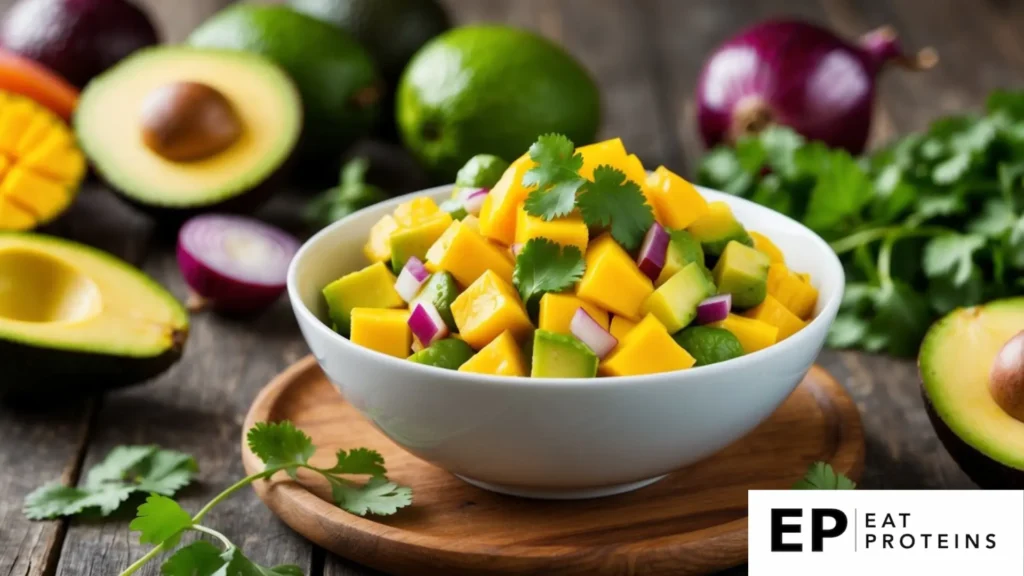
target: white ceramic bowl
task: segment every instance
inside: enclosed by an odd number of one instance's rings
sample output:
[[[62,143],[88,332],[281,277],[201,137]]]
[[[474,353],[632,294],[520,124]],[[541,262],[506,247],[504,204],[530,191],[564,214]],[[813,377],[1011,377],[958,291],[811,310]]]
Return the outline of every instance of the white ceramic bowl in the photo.
[[[581,498],[615,494],[644,486],[677,469],[695,463],[740,438],[766,419],[795,388],[812,364],[835,317],[843,291],[844,273],[838,258],[821,238],[790,218],[750,202],[718,192],[701,189],[707,199],[726,201],[746,228],[768,234],[781,249],[793,270],[809,272],[820,294],[815,318],[801,331],[777,345],[724,363],[677,372],[635,377],[580,379],[535,379],[486,376],[446,370],[397,359],[354,344],[331,330],[321,319],[327,316],[321,291],[328,283],[367,264],[361,250],[371,226],[412,194],[364,209],[324,229],[304,245],[290,266],[287,289],[303,335],[325,373],[350,402],[390,438],[410,452],[478,486],[507,494],[544,498]],[[419,192],[439,200],[449,195],[449,186]]]

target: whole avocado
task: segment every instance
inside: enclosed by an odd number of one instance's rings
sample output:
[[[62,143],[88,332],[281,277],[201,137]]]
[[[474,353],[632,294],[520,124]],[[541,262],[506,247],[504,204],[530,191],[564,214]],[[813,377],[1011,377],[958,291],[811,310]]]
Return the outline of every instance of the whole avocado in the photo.
[[[456,28],[436,38],[423,47],[408,65],[399,84],[396,111],[403,142],[432,173],[435,179],[450,182],[460,167],[472,156],[482,153],[493,154],[509,161],[519,157],[542,133],[562,133],[578,145],[594,142],[600,121],[600,101],[598,89],[592,77],[572,56],[548,40],[527,31],[501,26],[486,25]]]
[[[335,176],[343,150],[367,133],[374,123],[378,114],[380,94],[379,77],[369,54],[351,36],[335,27],[282,5],[262,5],[244,3],[231,6],[212,16],[189,35],[188,44],[201,47],[231,49],[258,53],[271,59],[283,68],[294,80],[302,97],[304,112],[304,131],[299,150],[299,161],[306,167],[318,167],[315,171]]]

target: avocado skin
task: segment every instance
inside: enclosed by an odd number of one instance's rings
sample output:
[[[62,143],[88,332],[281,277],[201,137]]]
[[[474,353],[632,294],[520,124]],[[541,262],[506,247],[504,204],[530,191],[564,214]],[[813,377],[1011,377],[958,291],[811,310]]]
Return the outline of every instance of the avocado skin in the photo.
[[[187,329],[177,334],[171,347],[158,356],[139,358],[31,346],[7,340],[0,340],[0,364],[3,368],[4,377],[0,377],[0,396],[8,396],[32,398],[50,394],[71,395],[84,395],[134,385],[148,380],[162,373],[178,362],[182,355],[187,337]]]
[[[926,392],[922,386],[921,392],[928,417],[938,437],[950,455],[966,475],[982,489],[1010,489],[1017,490],[1024,489],[1024,471],[1012,468],[996,461],[983,454],[962,440],[948,427],[935,410]]]

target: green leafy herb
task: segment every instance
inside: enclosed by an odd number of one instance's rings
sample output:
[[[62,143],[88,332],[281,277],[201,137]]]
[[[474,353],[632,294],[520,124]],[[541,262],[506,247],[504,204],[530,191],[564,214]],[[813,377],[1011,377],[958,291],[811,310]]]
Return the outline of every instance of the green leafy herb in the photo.
[[[650,206],[645,203],[645,198],[640,188],[636,183],[627,180],[624,173],[609,166],[598,166],[594,172],[594,181],[587,183],[578,200],[579,208],[585,222],[592,227],[608,227],[613,238],[628,251],[639,247],[646,233],[654,222],[653,212]]]
[[[513,280],[524,302],[530,308],[534,307],[543,293],[564,291],[581,279],[585,269],[583,255],[577,247],[571,246],[563,247],[547,238],[535,238],[526,242],[516,259]]]
[[[338,185],[323,192],[309,203],[306,209],[306,220],[315,225],[322,227],[341,219],[361,209],[389,198],[387,193],[378,187],[365,182],[365,177],[369,167],[369,161],[364,157],[356,157],[348,162],[341,170]]]
[[[85,482],[80,487],[69,487],[58,484],[48,484],[30,493],[25,500],[24,512],[27,517],[34,520],[49,519],[86,513],[97,513],[103,516],[109,516],[135,493],[154,493],[171,496],[191,481],[198,469],[193,458],[180,452],[159,449],[155,446],[122,446],[114,449],[104,459],[87,473]]]
[[[852,490],[856,488],[856,483],[845,476],[835,471],[832,466],[827,463],[818,461],[811,465],[804,477],[793,486],[793,489],[804,490]]]
[[[940,118],[924,133],[909,135],[865,158],[853,159],[846,152],[808,141],[786,128],[775,127],[737,143],[735,148],[717,147],[704,158],[697,179],[703,184],[745,197],[797,218],[823,236],[844,261],[849,291],[856,286],[860,297],[856,302],[844,302],[828,340],[831,346],[860,348],[903,356],[915,355],[926,328],[935,318],[959,306],[968,306],[991,299],[1024,293],[1024,92],[997,91],[990,96],[984,115]]]
[[[539,137],[529,150],[530,157],[537,164],[523,176],[522,183],[525,188],[536,187],[528,196],[524,206],[527,213],[548,220],[568,215],[575,207],[577,193],[586,181],[579,173],[583,163],[582,155],[576,152],[572,141],[560,134],[547,134]]]

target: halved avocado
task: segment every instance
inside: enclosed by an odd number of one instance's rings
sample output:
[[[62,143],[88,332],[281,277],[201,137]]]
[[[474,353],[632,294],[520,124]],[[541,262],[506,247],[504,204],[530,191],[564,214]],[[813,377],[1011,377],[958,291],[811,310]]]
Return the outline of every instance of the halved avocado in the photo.
[[[93,80],[83,92],[74,119],[76,135],[95,168],[121,195],[136,205],[156,211],[194,211],[201,209],[241,210],[255,208],[273,188],[262,185],[284,165],[298,141],[302,126],[302,108],[299,93],[285,72],[262,56],[240,52],[169,46],[142,50]]]
[[[1024,329],[1024,298],[1012,298],[974,307],[957,309],[932,326],[922,343],[919,360],[923,394],[929,417],[940,439],[961,468],[975,483],[984,488],[1024,489],[1024,423],[1004,411],[990,392],[990,377],[993,364],[1000,351],[1013,337]]]
[[[180,358],[188,333],[188,316],[181,304],[158,284],[132,266],[100,250],[62,239],[29,233],[2,233],[0,239],[0,392],[86,392],[129,385],[148,379],[166,370]]]

